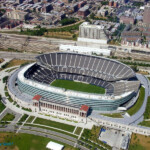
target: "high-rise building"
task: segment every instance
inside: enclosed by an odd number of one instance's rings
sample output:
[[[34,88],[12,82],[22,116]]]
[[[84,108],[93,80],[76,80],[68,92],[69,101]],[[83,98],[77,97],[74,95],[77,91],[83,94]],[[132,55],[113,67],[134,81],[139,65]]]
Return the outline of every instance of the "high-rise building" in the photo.
[[[107,44],[108,40],[107,36],[104,30],[104,26],[96,25],[91,24],[87,22],[85,22],[81,24],[79,28],[79,34],[78,41],[83,42],[96,43],[103,44]]]
[[[144,10],[143,19],[143,23],[148,25],[149,23],[150,25],[150,6],[146,6]]]

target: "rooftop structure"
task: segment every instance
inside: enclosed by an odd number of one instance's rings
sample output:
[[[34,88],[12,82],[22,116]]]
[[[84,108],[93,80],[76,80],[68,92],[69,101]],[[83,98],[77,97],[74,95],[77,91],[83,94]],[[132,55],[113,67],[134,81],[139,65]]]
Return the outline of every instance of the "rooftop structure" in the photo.
[[[47,144],[46,148],[50,149],[51,150],[62,150],[64,147],[65,146],[51,141]]]

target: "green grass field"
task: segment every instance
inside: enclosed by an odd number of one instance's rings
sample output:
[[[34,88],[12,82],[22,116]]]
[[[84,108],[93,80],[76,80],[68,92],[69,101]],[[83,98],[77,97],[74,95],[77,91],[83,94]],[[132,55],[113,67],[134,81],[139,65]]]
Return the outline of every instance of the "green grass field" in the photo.
[[[5,105],[4,105],[1,100],[2,98],[0,94],[0,96],[0,113],[5,109]]]
[[[123,118],[121,114],[119,113],[114,113],[110,114],[100,114],[108,117],[117,118]]]
[[[10,146],[0,146],[0,149],[3,150],[7,150],[5,149],[10,150],[49,150],[46,147],[47,143],[51,141],[56,142],[65,146],[64,150],[77,150],[77,149],[70,146],[64,143],[59,142],[49,138],[39,136],[35,135],[26,134],[18,133],[20,134],[10,133],[0,133],[0,143],[10,143],[11,141],[12,145]]]
[[[105,89],[104,88],[89,84],[82,83],[80,82],[76,82],[68,80],[55,80],[55,81],[51,83],[51,87],[52,86],[63,88],[70,90],[85,92],[92,93],[100,94],[104,94],[105,93]]]
[[[73,132],[75,127],[75,126],[70,125],[57,122],[53,121],[40,118],[36,118],[34,122],[36,124],[40,124],[45,125],[56,128],[64,130],[71,132]]]
[[[145,109],[144,115],[144,119],[150,119],[150,95],[147,100],[146,111]]]
[[[138,124],[142,126],[150,127],[150,121],[143,121]]]
[[[23,122],[27,119],[28,115],[26,114],[24,114],[19,121],[19,122]]]
[[[31,123],[35,117],[34,116],[30,116],[26,122],[29,123]]]
[[[135,105],[128,110],[127,109],[127,113],[129,113],[129,115],[134,115],[137,111],[138,113],[138,111],[141,107],[143,103],[145,95],[145,88],[143,87],[141,87],[138,99]]]
[[[79,135],[81,133],[82,129],[81,127],[77,127],[76,132],[75,130],[75,134]]]
[[[13,121],[15,117],[13,114],[7,113],[2,119],[1,121]]]

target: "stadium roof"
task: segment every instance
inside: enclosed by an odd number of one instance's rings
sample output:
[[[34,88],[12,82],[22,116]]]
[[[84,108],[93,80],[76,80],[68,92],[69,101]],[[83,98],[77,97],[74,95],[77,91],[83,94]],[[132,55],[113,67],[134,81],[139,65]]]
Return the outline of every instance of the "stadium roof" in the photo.
[[[65,145],[62,145],[51,141],[47,144],[46,148],[53,150],[62,150],[64,146]]]
[[[80,109],[81,110],[86,111],[86,113],[89,109],[89,106],[85,105],[82,105]]]
[[[39,101],[42,96],[38,95],[35,95],[32,100],[36,100]]]

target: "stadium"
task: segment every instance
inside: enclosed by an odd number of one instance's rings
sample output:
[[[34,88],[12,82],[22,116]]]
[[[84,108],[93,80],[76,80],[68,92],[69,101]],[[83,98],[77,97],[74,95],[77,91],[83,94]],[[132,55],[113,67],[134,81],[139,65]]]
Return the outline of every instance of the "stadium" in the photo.
[[[102,111],[111,111],[119,109],[117,108],[122,108],[128,103],[137,95],[140,85],[140,81],[137,80],[135,72],[128,66],[117,61],[102,57],[80,54],[75,53],[59,52],[53,52],[55,53],[43,54],[36,57],[36,62],[25,66],[16,71],[9,79],[8,86],[9,91],[12,97],[17,97],[17,99],[21,100],[23,105],[29,107],[32,103],[33,99],[39,100],[39,98],[41,102],[46,102],[55,104],[59,104],[59,106],[67,106],[71,108],[79,108],[79,109],[83,106],[87,106],[91,108],[91,110]],[[43,107],[51,108],[50,105],[43,105]]]

